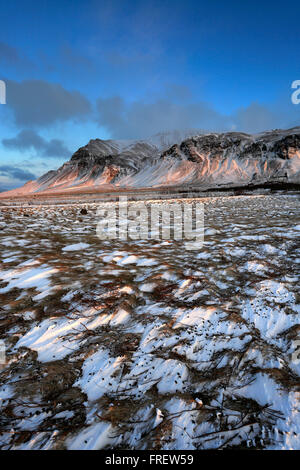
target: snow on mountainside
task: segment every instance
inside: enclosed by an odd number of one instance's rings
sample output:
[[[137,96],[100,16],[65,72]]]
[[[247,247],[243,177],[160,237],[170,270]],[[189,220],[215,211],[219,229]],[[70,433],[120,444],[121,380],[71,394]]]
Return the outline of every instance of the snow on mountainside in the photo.
[[[204,189],[222,187],[250,186],[262,184],[300,183],[300,127],[287,130],[275,130],[255,135],[235,132],[200,134],[189,137],[196,132],[182,133],[159,134],[149,139],[138,141],[104,140],[98,139],[92,140],[85,146],[78,149],[69,160],[56,171],[50,171],[35,181],[26,183],[22,188],[1,194],[1,197],[46,192],[69,192],[87,189],[104,190],[123,188],[136,188],[178,186],[190,186]]]

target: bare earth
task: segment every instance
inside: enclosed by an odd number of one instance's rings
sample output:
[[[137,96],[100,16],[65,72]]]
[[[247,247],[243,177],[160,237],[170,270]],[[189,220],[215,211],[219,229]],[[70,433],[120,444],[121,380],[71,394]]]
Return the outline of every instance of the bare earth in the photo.
[[[226,197],[200,198],[205,205],[205,245],[198,251],[186,251],[184,241],[165,240],[101,241],[96,236],[97,204],[92,202],[38,205],[0,205],[1,248],[0,279],[0,337],[6,346],[6,363],[0,366],[0,449],[215,449],[223,448],[300,449],[300,365],[295,352],[300,345],[299,239],[300,229],[300,195],[279,194]],[[87,208],[87,214],[81,214],[82,207]]]

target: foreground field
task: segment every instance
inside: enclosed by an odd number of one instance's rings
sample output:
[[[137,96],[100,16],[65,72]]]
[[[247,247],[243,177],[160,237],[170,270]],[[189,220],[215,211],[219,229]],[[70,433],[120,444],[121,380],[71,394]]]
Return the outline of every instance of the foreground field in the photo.
[[[299,195],[281,195],[202,198],[205,208],[205,245],[198,251],[187,251],[184,241],[164,240],[117,240],[101,241],[96,237],[97,204],[76,204],[52,206],[1,207],[0,337],[6,346],[6,362],[0,370],[0,449],[208,449],[217,448],[300,449],[300,368],[295,351],[300,344],[299,242],[300,226]]]

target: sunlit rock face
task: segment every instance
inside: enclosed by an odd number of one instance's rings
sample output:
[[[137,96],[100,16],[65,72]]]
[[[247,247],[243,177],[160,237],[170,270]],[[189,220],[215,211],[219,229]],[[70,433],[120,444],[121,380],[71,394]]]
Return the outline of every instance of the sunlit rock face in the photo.
[[[21,188],[1,195],[14,195],[46,192],[73,191],[88,189],[103,190],[122,188],[138,188],[176,186],[184,186],[202,189],[228,187],[286,184],[300,184],[300,127],[287,130],[275,130],[255,135],[233,132],[219,134],[215,133],[194,135],[183,140],[184,134],[161,134],[142,141],[92,140],[85,146],[78,149],[66,163],[56,171],[50,171],[34,182],[30,182]]]
[[[138,173],[150,161],[160,156],[157,147],[151,144],[144,142],[130,142],[104,141],[97,139],[89,142],[86,146],[81,148],[74,153],[70,160],[55,172],[49,172],[38,180],[39,186],[39,191],[57,189],[95,186],[96,187],[109,184],[113,184],[124,177]]]
[[[171,171],[174,175],[173,179],[176,183],[183,182],[193,183],[205,186],[241,185],[278,182],[299,182],[300,170],[300,127],[285,131],[274,131],[256,135],[251,135],[239,133],[213,134],[190,138],[162,153],[162,159],[175,160],[176,164]]]

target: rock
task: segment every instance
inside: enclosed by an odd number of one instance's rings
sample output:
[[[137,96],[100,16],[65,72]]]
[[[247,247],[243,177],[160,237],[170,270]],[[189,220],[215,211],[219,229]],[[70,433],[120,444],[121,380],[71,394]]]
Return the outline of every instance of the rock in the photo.
[[[79,148],[65,164],[56,171],[50,171],[35,181],[25,184],[23,188],[0,194],[1,197],[25,194],[62,191],[66,193],[82,190],[101,189],[106,191],[121,188],[181,187],[190,190],[201,190],[225,188],[282,187],[300,184],[300,126],[287,130],[275,130],[255,135],[236,132],[204,134],[194,131],[194,136],[181,141],[183,134],[161,135],[141,141],[91,140],[86,146]]]

